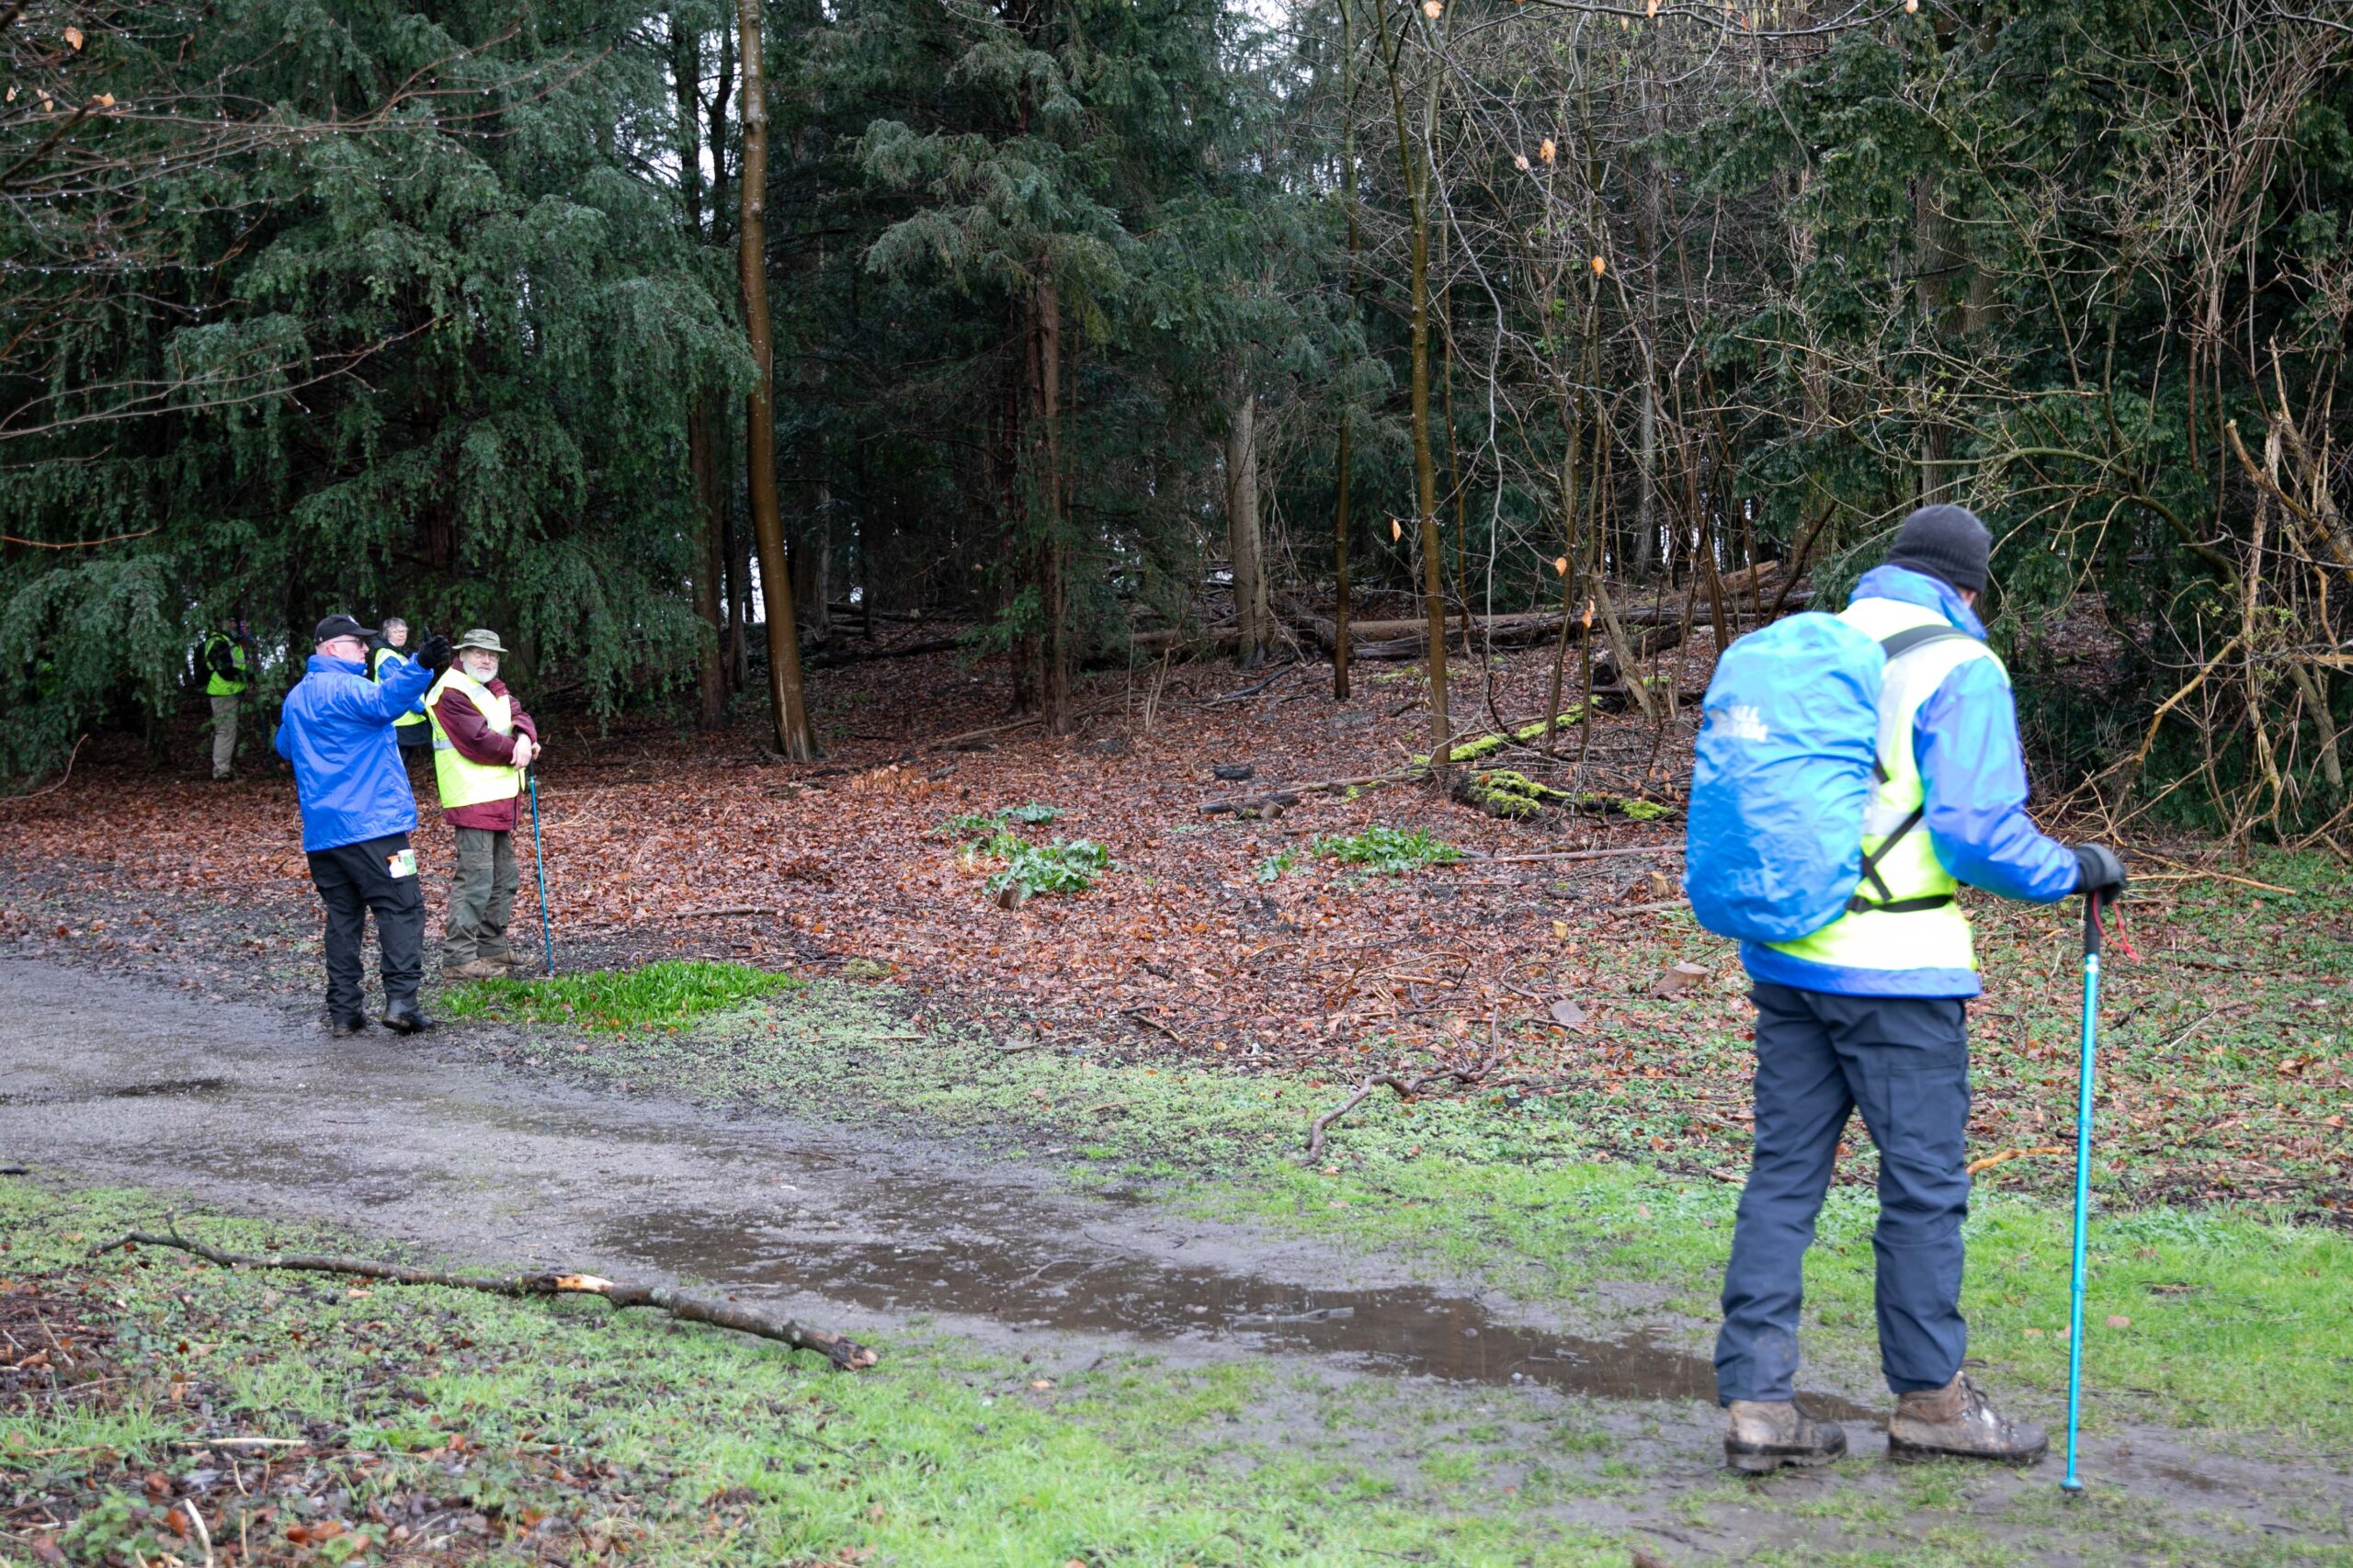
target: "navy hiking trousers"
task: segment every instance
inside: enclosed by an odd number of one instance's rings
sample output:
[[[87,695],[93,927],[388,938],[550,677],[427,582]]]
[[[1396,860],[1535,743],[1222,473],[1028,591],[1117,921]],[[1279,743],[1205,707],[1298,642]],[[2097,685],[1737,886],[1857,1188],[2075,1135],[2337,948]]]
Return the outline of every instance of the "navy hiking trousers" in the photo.
[[[1961,1368],[1967,1334],[1959,1308],[1968,1187],[1963,1145],[1970,1108],[1965,1006],[1960,999],[1831,994],[1758,982],[1750,994],[1756,1005],[1755,1147],[1752,1171],[1741,1199],[1722,1301],[1723,1321],[1714,1354],[1720,1400],[1785,1401],[1794,1396],[1803,1263],[1850,1111],[1858,1109],[1880,1153],[1880,1213],[1875,1233],[1877,1325],[1884,1377],[1896,1393],[1945,1387]]]

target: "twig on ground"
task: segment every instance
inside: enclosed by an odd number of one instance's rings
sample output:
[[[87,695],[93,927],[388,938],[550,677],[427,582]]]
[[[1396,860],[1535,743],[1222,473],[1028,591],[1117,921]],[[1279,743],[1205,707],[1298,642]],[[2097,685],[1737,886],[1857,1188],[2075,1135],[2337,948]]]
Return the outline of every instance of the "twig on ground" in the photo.
[[[69,755],[67,762],[58,780],[42,789],[21,795],[0,797],[0,804],[14,803],[42,798],[62,789],[70,778],[72,769],[79,753],[88,737],[86,733],[76,740]]]
[[[2133,878],[2134,882],[2156,882],[2200,880],[2225,881],[2256,889],[2296,897],[2297,890],[2231,874],[2214,871],[2200,870],[2167,873],[2148,873]]]
[[[617,1282],[588,1274],[534,1274],[489,1278],[324,1255],[247,1255],[224,1251],[180,1235],[176,1229],[163,1235],[133,1231],[97,1252],[141,1245],[178,1248],[222,1267],[242,1267],[355,1276],[394,1283],[466,1289],[513,1298],[579,1293],[603,1296],[618,1309],[654,1306],[675,1319],[724,1327],[825,1355],[838,1369],[863,1369],[878,1363],[878,1353],[842,1335],[813,1327],[733,1301],[689,1296],[665,1287]]]
[[[1584,850],[1535,852],[1479,858],[1478,863],[1484,865],[1552,861],[1574,862],[1646,855],[1680,855],[1684,850],[1682,845],[1670,843],[1660,845],[1619,846]]]
[[[1438,1071],[1409,1082],[1390,1074],[1370,1075],[1343,1104],[1315,1119],[1311,1126],[1309,1141],[1302,1159],[1312,1163],[1324,1149],[1326,1130],[1381,1086],[1390,1087],[1408,1102],[1417,1097],[1432,1085],[1449,1080],[1466,1085],[1476,1085],[1476,1074],[1460,1068]]]
[[[2014,1159],[2022,1157],[2060,1155],[2070,1152],[2058,1144],[2028,1148],[2013,1147],[1969,1163],[1965,1168],[1967,1174],[1972,1176]]]
[[[194,1498],[187,1498],[180,1501],[179,1508],[189,1519],[202,1550],[204,1568],[214,1568],[215,1561],[214,1550],[203,1517],[199,1502]]]
[[[779,912],[772,906],[746,905],[727,905],[682,909],[672,912],[671,918],[744,916],[748,915],[775,915]]]
[[[1296,662],[1284,665],[1270,675],[1250,686],[1233,692],[1201,700],[1197,706],[1204,708],[1242,700],[1263,692],[1288,675],[1294,673],[1303,666]]]
[[[1121,1014],[1145,1028],[1162,1035],[1181,1049],[1188,1049],[1187,1041],[1176,1031],[1140,1007],[1120,1008]]]

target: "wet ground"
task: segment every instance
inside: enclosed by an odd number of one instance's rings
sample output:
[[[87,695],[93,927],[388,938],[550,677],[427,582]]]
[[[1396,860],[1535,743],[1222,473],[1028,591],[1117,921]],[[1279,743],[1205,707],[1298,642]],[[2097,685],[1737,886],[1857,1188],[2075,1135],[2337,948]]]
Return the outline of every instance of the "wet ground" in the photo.
[[[1577,1336],[1465,1290],[1424,1284],[1378,1261],[1162,1213],[1133,1199],[1075,1196],[1015,1162],[972,1165],[909,1141],[896,1143],[776,1118],[737,1119],[654,1096],[618,1097],[449,1062],[381,1035],[339,1043],[273,1009],[198,999],[27,962],[0,960],[0,1161],[188,1193],[223,1209],[330,1220],[465,1256],[722,1283],[736,1295],[787,1300],[847,1329],[904,1324],[915,1315],[986,1341],[1045,1330],[1162,1343],[1177,1351],[1315,1354],[1354,1368],[1467,1382],[1538,1383],[1611,1399],[1706,1399],[1712,1382],[1707,1362],[1642,1334],[1616,1341]]]
[[[0,1162],[51,1178],[136,1185],[188,1195],[215,1210],[326,1220],[463,1259],[709,1281],[868,1339],[922,1325],[1067,1367],[1122,1347],[1183,1359],[1252,1356],[1332,1376],[1401,1378],[1514,1420],[1546,1420],[1565,1403],[1623,1435],[1657,1483],[1650,1506],[1597,1505],[1593,1521],[1646,1529],[1677,1494],[1720,1484],[1707,1363],[1686,1348],[1692,1325],[1657,1321],[1632,1333],[1594,1332],[1640,1304],[1630,1295],[1569,1317],[1414,1274],[1392,1262],[1171,1213],[1132,1198],[1074,1195],[1024,1162],[972,1158],[914,1132],[896,1138],[767,1117],[733,1119],[654,1096],[617,1096],[448,1058],[381,1034],[341,1043],[276,1007],[206,998],[32,960],[0,960]],[[2287,1467],[2216,1455],[2177,1434],[2140,1428],[2093,1444],[2086,1468],[2189,1523],[2200,1513],[2273,1539],[2313,1540],[2313,1505],[2324,1505],[2319,1540],[2344,1540],[2344,1466]],[[1842,1530],[1789,1515],[1716,1506],[1655,1532],[1712,1560]],[[1847,1417],[1859,1453],[1884,1443],[1864,1414],[1884,1401],[1871,1390],[1812,1390],[1815,1409]],[[2056,1482],[2050,1469],[2031,1475],[1972,1471],[1969,1483],[1988,1521],[2027,1490]],[[1874,1520],[1867,1534],[1901,1541],[1901,1516]],[[1799,1486],[1852,1484],[1808,1476]]]

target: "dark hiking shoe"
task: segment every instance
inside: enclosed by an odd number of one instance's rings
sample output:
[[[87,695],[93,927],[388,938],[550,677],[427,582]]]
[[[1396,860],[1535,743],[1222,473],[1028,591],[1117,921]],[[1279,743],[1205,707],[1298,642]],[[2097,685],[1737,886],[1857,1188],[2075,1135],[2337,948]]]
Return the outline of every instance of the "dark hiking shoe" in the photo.
[[[1847,1453],[1847,1439],[1838,1425],[1815,1422],[1795,1401],[1762,1402],[1733,1400],[1726,1407],[1728,1423],[1724,1445],[1728,1466],[1747,1473],[1766,1473],[1785,1466],[1813,1467],[1831,1463]]]
[[[1889,1455],[1898,1460],[1955,1456],[2029,1466],[2040,1460],[2049,1449],[2045,1430],[2032,1423],[2005,1419],[1964,1376],[1959,1373],[1944,1389],[1903,1393],[1888,1426]]]
[[[346,1039],[364,1034],[370,1027],[370,1021],[363,1017],[334,1017],[330,1021],[330,1036],[335,1039]]]
[[[433,1021],[424,1014],[414,998],[389,1002],[381,1020],[386,1027],[404,1035],[418,1033],[434,1028]]]

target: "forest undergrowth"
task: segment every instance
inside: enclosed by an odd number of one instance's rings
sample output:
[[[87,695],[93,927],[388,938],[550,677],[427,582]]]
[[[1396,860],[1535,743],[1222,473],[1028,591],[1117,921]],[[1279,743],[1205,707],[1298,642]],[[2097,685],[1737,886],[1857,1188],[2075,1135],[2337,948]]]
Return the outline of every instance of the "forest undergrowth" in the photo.
[[[570,972],[665,960],[710,960],[888,987],[917,1026],[962,1022],[1098,1061],[1192,1062],[1275,1082],[1305,1124],[1376,1074],[1450,1095],[1482,1090],[1569,1110],[1596,1146],[1687,1174],[1730,1179],[1745,1158],[1749,1012],[1736,955],[1680,907],[1675,737],[1630,716],[1600,716],[1553,761],[1522,745],[1497,748],[1498,763],[1605,805],[1498,819],[1412,778],[1420,675],[1407,664],[1360,676],[1358,700],[1336,705],[1308,665],[1239,702],[1218,699],[1250,680],[1217,665],[1099,676],[1085,694],[1098,714],[1082,736],[1052,743],[1021,728],[934,748],[1004,702],[999,672],[938,654],[821,673],[828,710],[871,713],[821,768],[759,766],[744,735],[574,734],[559,716],[541,799],[559,969]],[[2343,1225],[2353,1212],[2351,887],[2317,855],[2237,863],[2200,844],[2127,845],[2139,877],[2108,970],[2100,1124],[2104,1179],[2120,1200],[2262,1204],[2283,1214]],[[222,787],[103,755],[54,795],[13,806],[0,860],[0,936],[228,994],[315,994],[317,906],[301,856],[290,780],[268,774]],[[2054,1193],[2068,1180],[2077,1023],[2079,912],[1975,900],[1986,995],[1973,1008],[1975,1109],[1970,1151],[1990,1186]],[[1086,840],[1105,854],[1080,891],[1004,903],[1006,857],[954,825],[970,816],[1026,845]],[[1541,705],[1545,657],[1498,657],[1483,706],[1512,727]],[[435,909],[452,857],[427,788],[419,842]],[[1426,852],[1364,865],[1327,850],[1385,835]],[[539,910],[527,865],[515,936],[535,952]],[[1859,1128],[1839,1165],[1844,1181],[1870,1179]],[[1298,796],[1248,820],[1200,806]],[[1666,812],[1632,817],[1605,803],[1631,800]],[[1391,778],[1328,792],[1295,785]],[[1364,1108],[1330,1130],[1343,1147]]]

